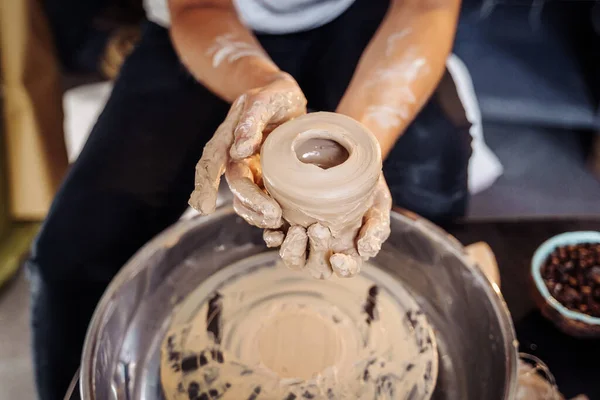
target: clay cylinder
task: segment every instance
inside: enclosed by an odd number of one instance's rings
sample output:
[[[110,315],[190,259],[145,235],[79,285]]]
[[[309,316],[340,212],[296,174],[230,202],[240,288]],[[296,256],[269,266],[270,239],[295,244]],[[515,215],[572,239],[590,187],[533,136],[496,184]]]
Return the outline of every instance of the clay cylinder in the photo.
[[[369,130],[354,119],[340,114],[325,112],[318,112],[305,115],[285,123],[274,130],[264,142],[261,152],[261,162],[264,184],[269,193],[282,206],[284,219],[292,225],[299,225],[307,227],[318,221],[328,227],[334,238],[348,235],[355,235],[362,222],[363,215],[372,203],[372,195],[382,169],[381,151],[377,140]]]

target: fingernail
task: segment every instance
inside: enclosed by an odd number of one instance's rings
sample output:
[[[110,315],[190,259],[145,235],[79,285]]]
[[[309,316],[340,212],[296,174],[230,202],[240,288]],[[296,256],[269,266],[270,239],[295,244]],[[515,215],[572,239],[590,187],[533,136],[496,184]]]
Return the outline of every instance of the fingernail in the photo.
[[[249,157],[253,154],[253,150],[252,146],[248,142],[248,140],[242,140],[234,143],[230,151],[230,156],[234,159],[238,160],[243,159]]]
[[[364,239],[358,241],[357,246],[360,255],[364,257],[375,257],[381,249],[381,243],[373,239],[370,240]]]
[[[337,276],[342,277],[350,277],[356,275],[359,271],[359,267],[354,259],[344,254],[333,254],[330,259],[331,264],[333,269]]]
[[[213,213],[215,210],[216,206],[215,202],[208,199],[205,199],[202,203],[201,208],[201,212],[203,215],[207,215]]]
[[[216,205],[216,197],[209,193],[205,193],[194,191],[189,199],[188,204],[202,215],[206,215],[211,213],[215,211]]]
[[[282,244],[285,237],[283,233],[284,232],[279,231],[269,230],[265,230],[263,234],[263,238],[268,248],[278,247]]]
[[[277,221],[282,218],[281,217],[281,211],[280,207],[277,207],[271,204],[268,204],[264,207],[263,214],[267,218]]]

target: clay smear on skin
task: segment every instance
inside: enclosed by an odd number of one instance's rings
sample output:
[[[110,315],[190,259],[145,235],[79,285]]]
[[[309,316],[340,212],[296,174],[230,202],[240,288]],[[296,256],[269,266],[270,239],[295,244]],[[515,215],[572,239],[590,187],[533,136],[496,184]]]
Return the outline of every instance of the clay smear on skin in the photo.
[[[232,33],[216,36],[213,45],[207,50],[206,54],[212,57],[212,64],[213,68],[217,68],[224,60],[228,63],[232,63],[242,58],[251,56],[263,58],[269,60],[263,51],[252,44],[240,40],[236,40],[236,35]]]
[[[305,111],[306,100],[302,96],[285,86],[283,91],[277,82],[273,87],[268,87],[261,89],[258,93],[250,95],[253,99],[242,115],[239,123],[235,131],[235,135],[236,139],[234,144],[237,154],[249,152],[249,146],[254,147],[259,145],[262,135],[262,131],[267,124],[277,125],[292,117],[303,114]],[[252,149],[253,152],[259,149]]]
[[[403,39],[412,33],[412,28],[406,28],[399,32],[393,34],[388,37],[387,42],[386,52],[386,56],[389,57],[392,55],[396,42]]]
[[[408,106],[396,107],[385,105],[370,105],[366,111],[366,119],[373,121],[382,128],[386,129],[399,127],[402,121],[408,119]]]
[[[375,104],[368,107],[365,116],[367,121],[372,121],[384,129],[400,127],[402,122],[407,120],[410,115],[410,109],[416,102],[416,97],[410,88],[416,79],[430,72],[429,67],[425,58],[419,55],[418,50],[414,47],[410,47],[399,61],[386,68],[380,68],[376,70],[373,77],[364,85],[368,88],[374,86],[378,87],[383,86],[390,86],[395,88],[394,94],[394,102],[400,100],[400,104],[395,106],[389,105],[393,102],[382,102],[385,104]],[[390,56],[393,52],[394,47],[397,42],[410,35],[412,29],[408,29],[392,35],[388,38],[386,52],[386,56]]]
[[[261,115],[261,112],[258,111],[259,107],[265,107],[262,103],[255,100],[249,110],[242,117],[235,130],[239,142],[246,141],[249,137],[250,128],[256,125],[257,121],[255,115]]]

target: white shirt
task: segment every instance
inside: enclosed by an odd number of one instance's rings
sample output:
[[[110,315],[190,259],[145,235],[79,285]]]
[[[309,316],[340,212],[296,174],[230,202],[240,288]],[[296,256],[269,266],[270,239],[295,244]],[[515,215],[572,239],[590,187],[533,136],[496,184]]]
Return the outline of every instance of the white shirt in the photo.
[[[240,18],[245,25],[254,31],[272,34],[283,34],[309,30],[323,25],[333,20],[342,14],[355,0],[234,0],[234,4]],[[170,27],[170,18],[167,0],[144,0],[144,6],[149,20],[165,27]]]

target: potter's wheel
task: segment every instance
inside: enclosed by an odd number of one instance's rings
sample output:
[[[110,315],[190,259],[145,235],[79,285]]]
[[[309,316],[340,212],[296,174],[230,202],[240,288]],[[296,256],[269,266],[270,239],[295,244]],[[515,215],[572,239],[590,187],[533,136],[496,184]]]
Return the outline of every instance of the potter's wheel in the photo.
[[[220,283],[218,277],[233,265],[258,266],[278,257],[265,248],[261,230],[251,227],[229,208],[225,208],[208,217],[181,221],[144,246],[117,275],[105,293],[96,310],[88,331],[81,363],[81,375],[78,389],[85,400],[152,400],[165,399],[160,381],[161,345],[175,319],[185,321],[186,304],[190,304],[188,318],[205,302],[199,288],[206,288],[204,298]],[[414,298],[435,331],[437,350],[437,379],[431,400],[507,400],[515,397],[517,356],[510,317],[500,295],[477,267],[473,266],[464,255],[462,248],[442,231],[423,220],[392,212],[392,234],[373,263],[378,271],[368,267],[357,277],[348,279],[349,284],[365,276],[380,283],[385,290],[397,297],[407,292]],[[348,304],[363,306],[367,297],[363,292]],[[403,286],[393,288],[398,280]]]
[[[433,331],[420,307],[400,282],[380,269],[366,264],[359,276],[349,279],[314,280],[308,274],[289,270],[280,264],[277,253],[269,252],[244,259],[217,272],[203,282],[182,301],[174,312],[161,347],[161,379],[164,397],[168,399],[208,398],[233,399],[259,398],[264,399],[429,399],[434,389],[438,371],[438,353]]]

